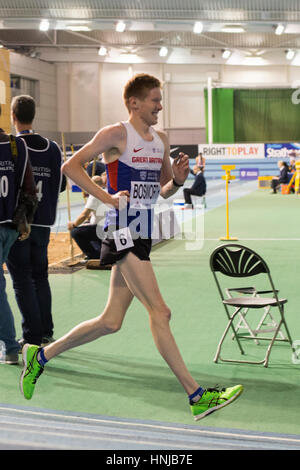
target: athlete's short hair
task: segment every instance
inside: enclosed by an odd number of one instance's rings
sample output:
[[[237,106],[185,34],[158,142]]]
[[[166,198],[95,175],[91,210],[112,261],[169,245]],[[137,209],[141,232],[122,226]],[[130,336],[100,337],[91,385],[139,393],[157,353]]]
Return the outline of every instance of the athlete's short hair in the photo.
[[[123,94],[123,98],[126,106],[129,111],[129,99],[132,97],[136,97],[142,100],[146,97],[149,91],[154,88],[161,88],[161,84],[160,80],[153,76],[144,73],[140,73],[133,76],[126,84],[124,88]]]
[[[20,95],[13,98],[11,105],[11,109],[20,123],[25,124],[31,124],[35,116],[35,100],[31,96],[27,95]]]

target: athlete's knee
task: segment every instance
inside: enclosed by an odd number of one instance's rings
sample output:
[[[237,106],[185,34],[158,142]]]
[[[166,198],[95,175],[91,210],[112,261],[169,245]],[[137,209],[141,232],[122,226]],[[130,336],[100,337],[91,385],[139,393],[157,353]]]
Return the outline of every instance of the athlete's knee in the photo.
[[[122,322],[114,319],[104,318],[102,318],[101,325],[101,329],[103,330],[103,334],[108,335],[108,334],[112,334],[117,332],[121,329],[122,325]]]
[[[166,306],[161,306],[160,308],[154,309],[150,311],[150,317],[152,321],[162,324],[163,323],[169,323],[171,319],[171,310]]]

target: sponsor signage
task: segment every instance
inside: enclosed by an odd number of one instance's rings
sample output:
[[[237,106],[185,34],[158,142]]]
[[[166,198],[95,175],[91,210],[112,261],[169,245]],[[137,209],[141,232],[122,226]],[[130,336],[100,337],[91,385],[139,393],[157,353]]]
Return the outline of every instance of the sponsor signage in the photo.
[[[295,142],[293,143],[265,143],[227,144],[209,144],[187,145],[172,145],[170,152],[171,157],[177,157],[180,152],[187,153],[191,159],[196,157],[198,153],[201,153],[205,159],[246,159],[275,158],[289,158],[293,157],[296,159],[300,159],[300,142]]]
[[[240,168],[239,171],[239,176],[240,180],[250,180],[257,179],[259,175],[259,169],[257,168]]]
[[[265,152],[264,144],[246,143],[248,144],[199,144],[198,147],[199,152],[202,153],[203,157],[210,159],[231,158],[264,158]]]
[[[299,158],[300,156],[300,143],[275,143],[273,144],[265,144],[265,157],[287,158],[293,157],[295,158]]]

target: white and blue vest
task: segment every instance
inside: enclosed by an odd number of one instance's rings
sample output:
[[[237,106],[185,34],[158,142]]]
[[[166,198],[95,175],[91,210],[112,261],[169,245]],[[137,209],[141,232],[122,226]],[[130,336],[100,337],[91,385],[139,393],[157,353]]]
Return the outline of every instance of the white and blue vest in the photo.
[[[154,129],[150,128],[153,137],[152,141],[147,141],[142,138],[129,121],[122,122],[127,132],[127,144],[124,153],[115,161],[106,165],[107,181],[108,193],[113,194],[126,189],[130,194],[130,200],[125,210],[110,209],[106,215],[105,227],[106,229],[112,226],[117,228],[130,227],[131,234],[133,238],[151,238],[153,223],[154,207],[160,193],[160,176],[164,153],[164,145],[161,139]]]

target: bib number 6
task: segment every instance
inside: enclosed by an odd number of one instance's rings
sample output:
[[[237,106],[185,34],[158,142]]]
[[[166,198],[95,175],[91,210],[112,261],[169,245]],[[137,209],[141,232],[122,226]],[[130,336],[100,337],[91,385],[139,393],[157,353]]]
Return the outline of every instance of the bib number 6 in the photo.
[[[131,247],[134,246],[131,234],[129,227],[125,227],[125,228],[120,229],[113,232],[113,235],[116,246],[117,251],[120,251]]]

